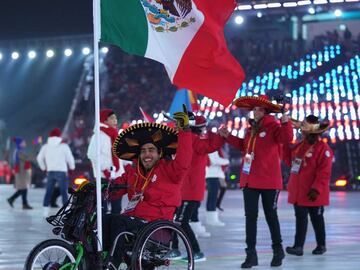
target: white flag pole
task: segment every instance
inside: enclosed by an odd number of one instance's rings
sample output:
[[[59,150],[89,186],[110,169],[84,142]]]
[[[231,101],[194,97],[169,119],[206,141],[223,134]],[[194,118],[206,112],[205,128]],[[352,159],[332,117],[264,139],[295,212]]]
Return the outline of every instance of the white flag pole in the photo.
[[[95,131],[96,153],[97,160],[96,165],[96,181],[97,215],[97,223],[98,245],[98,251],[102,251],[102,210],[101,181],[100,158],[100,100],[99,77],[99,45],[98,45],[100,38],[100,0],[93,0],[93,22],[94,38],[93,42],[94,54],[94,83],[95,105]]]

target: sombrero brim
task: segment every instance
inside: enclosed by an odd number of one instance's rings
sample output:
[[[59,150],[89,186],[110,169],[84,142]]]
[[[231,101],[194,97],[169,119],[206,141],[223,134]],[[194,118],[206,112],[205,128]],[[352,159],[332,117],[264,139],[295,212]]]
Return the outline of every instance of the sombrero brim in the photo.
[[[294,128],[299,129],[303,132],[310,134],[320,134],[324,132],[329,129],[330,125],[330,123],[326,121],[321,122],[318,124],[312,124],[304,125],[304,121],[300,121],[293,119],[291,119],[292,123]]]
[[[114,143],[112,148],[113,152],[118,158],[126,160],[133,160],[138,158],[140,152],[141,146],[147,143],[152,143],[163,150],[163,155],[171,155],[176,153],[178,133],[175,129],[168,126],[157,123],[151,123],[147,122],[130,126],[120,133],[116,139]]]
[[[269,111],[270,112],[274,113],[278,113],[282,112],[283,106],[284,105],[279,104],[275,104],[264,98],[256,96],[244,96],[246,97],[241,97],[237,98],[234,102],[234,105],[238,107],[243,109],[252,110],[256,107],[262,107]]]

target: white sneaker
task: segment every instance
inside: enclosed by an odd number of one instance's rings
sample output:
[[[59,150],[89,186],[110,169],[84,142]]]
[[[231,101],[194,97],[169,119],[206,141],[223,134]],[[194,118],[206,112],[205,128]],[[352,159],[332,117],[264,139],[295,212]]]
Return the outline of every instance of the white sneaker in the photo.
[[[208,225],[216,226],[221,227],[225,226],[225,223],[224,223],[220,221],[218,216],[218,212],[214,211],[207,211],[206,214],[206,220]]]
[[[190,225],[192,229],[197,236],[207,238],[211,236],[211,234],[210,233],[206,231],[205,227],[200,223],[202,222],[191,222]]]

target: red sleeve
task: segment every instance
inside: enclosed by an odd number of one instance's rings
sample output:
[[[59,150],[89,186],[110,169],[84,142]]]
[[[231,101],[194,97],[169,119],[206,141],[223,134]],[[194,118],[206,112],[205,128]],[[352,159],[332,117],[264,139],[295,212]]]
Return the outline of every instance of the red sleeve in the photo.
[[[167,170],[168,174],[170,174],[170,178],[177,182],[181,181],[188,172],[190,168],[192,159],[193,150],[192,143],[192,135],[190,131],[179,131],[178,140],[178,145],[175,158],[174,160],[170,161]]]
[[[285,123],[277,126],[275,129],[274,134],[274,138],[277,143],[287,144],[292,142],[293,136],[293,130],[291,121],[289,121]]]
[[[195,152],[201,155],[206,154],[212,153],[212,152],[216,151],[221,148],[225,141],[224,140],[220,135],[210,132],[209,131],[208,138],[206,139],[202,139],[197,136],[193,138],[193,147]]]
[[[289,167],[291,167],[292,157],[292,151],[290,145],[291,144],[285,143],[287,144],[283,144],[282,159],[285,164]]]
[[[317,160],[317,167],[315,179],[313,183],[311,188],[312,188],[318,191],[325,190],[321,187],[329,185],[331,174],[333,156],[333,152],[332,151],[328,145],[324,143],[322,148],[320,151],[319,156]]]
[[[226,138],[226,142],[228,143],[237,149],[239,149],[241,151],[245,151],[244,141],[245,140],[232,135],[230,135]]]

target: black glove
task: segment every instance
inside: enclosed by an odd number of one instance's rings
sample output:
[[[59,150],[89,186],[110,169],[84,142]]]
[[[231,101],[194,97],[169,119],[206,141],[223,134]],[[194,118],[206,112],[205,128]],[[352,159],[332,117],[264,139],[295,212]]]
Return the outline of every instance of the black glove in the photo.
[[[319,193],[318,191],[314,189],[310,189],[310,190],[307,195],[308,200],[312,202],[316,201],[317,197],[318,197]]]

